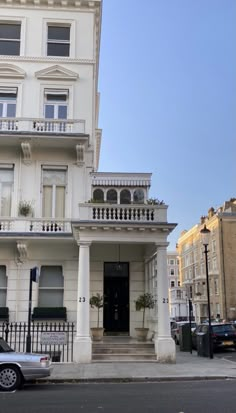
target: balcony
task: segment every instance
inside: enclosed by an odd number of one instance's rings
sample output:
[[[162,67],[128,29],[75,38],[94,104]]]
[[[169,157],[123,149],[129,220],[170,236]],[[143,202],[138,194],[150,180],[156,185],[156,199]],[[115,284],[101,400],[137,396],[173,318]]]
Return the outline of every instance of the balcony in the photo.
[[[79,220],[89,222],[87,221],[96,222],[131,223],[167,223],[167,205],[143,205],[139,204],[123,205],[102,203],[100,204],[79,204]]]
[[[23,118],[2,118],[0,121],[0,133],[11,133],[15,134],[19,133],[24,134],[24,133],[43,134],[85,134],[85,120],[69,120],[47,119]]]
[[[67,220],[46,219],[28,218],[0,218],[0,235],[6,233],[12,234],[15,233],[19,234],[20,233],[38,233],[47,235],[52,234],[58,235],[59,234],[72,234],[71,226],[71,222]]]

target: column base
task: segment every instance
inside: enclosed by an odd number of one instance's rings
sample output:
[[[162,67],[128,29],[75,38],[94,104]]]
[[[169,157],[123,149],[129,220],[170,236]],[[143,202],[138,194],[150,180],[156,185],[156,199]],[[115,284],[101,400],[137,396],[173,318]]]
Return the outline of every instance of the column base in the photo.
[[[155,345],[155,352],[157,356],[157,361],[161,363],[176,363],[176,346],[174,340],[170,337],[156,337],[154,341]]]
[[[92,342],[90,337],[86,337],[76,336],[74,342],[73,354],[74,362],[81,363],[91,363],[92,357]]]

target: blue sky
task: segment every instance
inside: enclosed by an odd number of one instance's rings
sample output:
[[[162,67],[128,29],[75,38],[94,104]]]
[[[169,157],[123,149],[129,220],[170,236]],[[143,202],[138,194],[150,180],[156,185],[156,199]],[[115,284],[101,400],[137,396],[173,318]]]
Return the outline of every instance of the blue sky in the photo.
[[[99,126],[103,129],[103,138],[99,170],[110,172],[152,172],[152,185],[149,196],[164,200],[168,206],[168,221],[179,223],[169,238],[169,249],[173,250],[182,230],[187,229],[198,223],[201,215],[206,215],[209,208],[221,206],[224,201],[236,196],[235,186],[236,178],[236,6],[236,0],[130,0],[103,0],[102,38],[101,42],[99,88],[101,94]]]

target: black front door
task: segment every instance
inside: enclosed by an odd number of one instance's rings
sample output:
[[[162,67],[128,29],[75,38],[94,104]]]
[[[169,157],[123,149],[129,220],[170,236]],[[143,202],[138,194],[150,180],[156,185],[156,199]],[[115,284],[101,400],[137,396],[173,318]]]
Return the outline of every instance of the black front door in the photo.
[[[104,263],[104,297],[105,295],[104,304],[104,325],[105,333],[129,333],[129,267],[128,263]]]

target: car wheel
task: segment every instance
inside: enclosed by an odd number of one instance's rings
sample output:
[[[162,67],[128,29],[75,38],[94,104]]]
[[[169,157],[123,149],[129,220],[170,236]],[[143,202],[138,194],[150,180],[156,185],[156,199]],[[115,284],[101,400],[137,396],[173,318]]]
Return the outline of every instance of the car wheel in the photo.
[[[0,390],[7,391],[13,391],[18,388],[21,384],[21,374],[19,370],[16,366],[4,366],[0,367]]]

